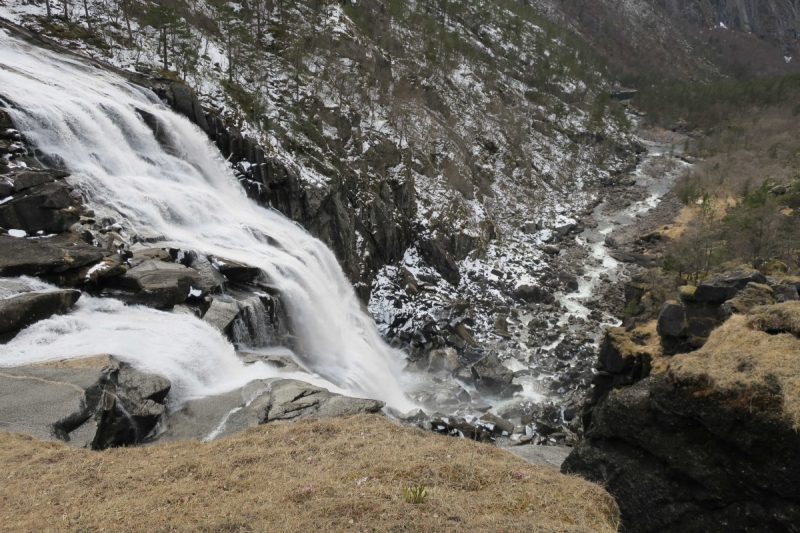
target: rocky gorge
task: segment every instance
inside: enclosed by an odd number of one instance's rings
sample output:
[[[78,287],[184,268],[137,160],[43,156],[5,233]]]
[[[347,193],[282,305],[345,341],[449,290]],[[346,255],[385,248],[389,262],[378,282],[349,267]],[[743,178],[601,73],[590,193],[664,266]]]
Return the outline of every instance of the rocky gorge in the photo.
[[[705,140],[699,132],[653,127],[631,102],[608,107],[610,86],[599,88],[602,113],[592,118],[582,107],[597,89],[550,90],[570,106],[546,117],[529,116],[538,149],[527,163],[509,160],[516,148],[510,137],[467,135],[455,118],[438,126],[456,133],[423,149],[410,141],[401,110],[381,124],[329,100],[318,86],[301,98],[297,77],[292,101],[305,138],[287,130],[266,135],[202,86],[163,72],[92,59],[69,48],[73,36],[51,40],[28,28],[2,21],[0,34],[0,429],[114,456],[159,455],[180,449],[228,451],[236,461],[220,490],[229,491],[263,455],[240,456],[250,438],[281,447],[281,473],[307,463],[325,473],[324,458],[378,442],[377,433],[415,442],[461,441],[408,460],[428,463],[363,471],[364,463],[338,475],[348,485],[380,484],[385,501],[414,503],[410,490],[493,491],[495,524],[537,523],[529,515],[546,509],[566,531],[791,531],[798,520],[796,410],[800,272],[793,263],[774,260],[757,269],[727,264],[691,276],[669,268],[667,254],[705,201],[684,198],[687,178],[704,160],[684,153]],[[548,471],[560,491],[556,505],[514,492],[540,475],[498,454],[503,450],[590,482]],[[331,511],[352,518],[336,527],[356,529],[361,516],[395,520],[393,511],[352,501]],[[280,498],[292,505],[331,500],[342,487],[321,489],[316,478]],[[374,76],[401,71],[378,46],[358,59]],[[793,185],[770,186],[766,193],[788,218]],[[540,98],[512,84],[494,89],[504,103]],[[431,115],[475,108],[456,97],[444,105],[428,94]],[[462,516],[437,505],[432,530],[446,530]],[[47,442],[37,453],[77,458],[81,452]],[[334,28],[347,43],[366,21]],[[562,492],[568,488],[592,501],[588,511]],[[448,452],[465,444],[473,458]],[[383,13],[377,4],[367,4],[366,14]],[[369,452],[383,457],[387,446],[381,444]],[[219,464],[203,466],[219,478]]]
[[[477,241],[453,240],[420,241],[416,246],[430,268],[400,267],[411,314],[391,319],[403,328],[388,327],[383,333],[410,354],[407,368],[421,377],[411,395],[429,414],[397,412],[402,419],[447,433],[466,433],[483,438],[512,437],[513,443],[576,443],[579,426],[580,396],[591,380],[591,337],[582,331],[570,332],[573,324],[557,319],[563,308],[554,295],[557,291],[577,289],[577,272],[563,271],[551,276],[549,262],[570,262],[569,256],[559,259],[561,247],[574,247],[573,237],[583,226],[572,222],[550,229],[539,223],[524,222],[518,230],[523,239],[544,238],[544,253],[542,285],[515,285],[513,268],[505,281],[503,272],[467,272],[466,294],[455,290],[461,275],[456,260],[464,260],[467,253],[480,254],[494,237],[493,230]],[[102,216],[83,206],[80,195],[66,183],[67,173],[60,171],[51,177],[70,199],[61,208],[72,217],[60,225],[28,224],[12,214],[18,203],[13,197],[6,207],[7,225],[32,236],[41,229],[48,241],[8,238],[4,242],[10,264],[4,267],[6,275],[34,275],[61,287],[77,287],[96,297],[111,297],[124,302],[196,316],[227,336],[239,349],[294,348],[291,320],[278,290],[264,279],[264,272],[254,266],[169,243],[165,236],[138,230],[134,236],[120,217]],[[298,182],[298,170],[265,156],[265,148],[227,126],[220,117],[205,111],[195,95],[180,83],[122,74],[125,78],[151,91],[176,112],[188,118],[204,132],[226,158],[249,197],[301,223],[329,245],[358,289],[371,280],[361,276],[394,259],[409,246],[408,239],[388,256],[377,249],[359,255],[379,262],[368,268],[348,268],[355,240],[352,213],[364,210],[339,196],[354,187],[349,183],[329,184],[313,198],[308,187]],[[47,174],[40,161],[50,161],[49,155],[20,145],[6,179],[11,190],[28,199],[19,172]],[[176,149],[157,117],[142,109],[135,111],[164,150]],[[395,211],[413,216],[414,189],[385,197],[401,203],[392,208],[369,202],[382,216]],[[247,363],[263,363],[279,369],[304,370],[282,355],[257,355]],[[398,241],[382,231],[410,226],[402,221],[387,224],[373,221],[369,232],[381,241]],[[556,340],[559,364],[544,354],[531,359],[527,352]],[[87,257],[49,268],[43,266],[59,256],[73,258],[80,249]],[[549,321],[560,329],[542,337],[536,331]],[[508,406],[499,414],[484,414],[499,402]],[[529,324],[531,333],[523,338],[512,330]],[[599,324],[604,316],[599,310],[584,325]],[[431,381],[445,384],[435,396],[429,392]],[[11,27],[22,38],[36,43],[34,35]],[[536,403],[514,400],[521,393],[539,399]],[[486,282],[498,286],[500,297],[484,298],[493,291]],[[384,275],[379,274],[375,286],[380,299]],[[407,328],[410,323],[421,323],[419,331]],[[519,340],[527,344],[518,358]],[[520,369],[537,363],[536,372]],[[480,299],[464,305],[468,295]],[[554,401],[541,403],[540,399],[553,395]],[[7,131],[17,132],[9,122]]]

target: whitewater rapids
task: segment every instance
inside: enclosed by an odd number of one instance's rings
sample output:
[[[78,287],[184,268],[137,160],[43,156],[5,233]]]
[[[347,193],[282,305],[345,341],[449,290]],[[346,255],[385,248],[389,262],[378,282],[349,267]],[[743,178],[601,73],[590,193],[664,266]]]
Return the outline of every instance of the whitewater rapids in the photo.
[[[133,232],[165,236],[173,244],[259,267],[280,293],[291,320],[297,361],[305,368],[350,394],[379,399],[402,411],[413,407],[401,383],[403,355],[384,344],[371,318],[365,314],[333,254],[322,243],[278,213],[258,206],[246,194],[220,155],[200,129],[166,107],[151,91],[141,88],[108,71],[20,42],[0,29],[0,100],[4,101],[15,124],[31,144],[72,174],[68,181],[80,190],[98,217],[112,216]],[[83,296],[72,313],[37,323],[0,348],[0,367],[110,352],[144,370],[166,376],[174,385],[173,407],[185,400],[231,390],[252,380],[276,375],[265,365],[246,366],[236,357],[233,346],[212,328],[196,318]],[[156,117],[170,147],[165,151],[136,110],[140,109]]]

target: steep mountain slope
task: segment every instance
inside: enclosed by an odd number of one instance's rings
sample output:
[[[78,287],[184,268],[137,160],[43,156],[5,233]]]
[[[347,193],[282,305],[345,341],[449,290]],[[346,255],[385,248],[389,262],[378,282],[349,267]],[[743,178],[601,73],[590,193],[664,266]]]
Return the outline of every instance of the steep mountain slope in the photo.
[[[560,24],[572,27],[608,55],[612,63],[632,81],[643,76],[652,81],[662,77],[704,80],[732,76],[739,78],[768,75],[779,75],[797,71],[797,58],[791,59],[797,48],[797,10],[794,0],[763,2],[751,0],[575,0],[571,1],[539,0],[540,8]]]
[[[342,5],[313,2],[184,3],[88,2],[81,6],[61,4],[61,12],[8,0],[4,15],[122,69],[149,75],[148,85],[207,132],[228,158],[252,197],[294,219],[331,247],[385,334],[417,359],[436,348],[455,347],[464,360],[473,362],[488,355],[485,347],[526,362],[546,344],[566,342],[560,353],[568,358],[592,339],[569,333],[564,312],[552,304],[554,291],[573,290],[581,267],[572,259],[559,259],[558,240],[571,247],[569,236],[600,200],[598,185],[615,183],[636,164],[641,148],[631,135],[622,108],[608,99],[609,75],[591,46],[528,7],[512,2],[362,2]],[[532,331],[524,342],[510,333],[527,301],[543,304],[541,318],[555,325],[547,335]],[[561,368],[576,375],[566,385],[540,386],[569,393],[588,384],[589,361],[580,368]],[[196,105],[180,83],[189,84],[199,98]],[[604,316],[598,313],[588,323],[598,325]],[[462,389],[456,386],[446,393],[455,397]]]

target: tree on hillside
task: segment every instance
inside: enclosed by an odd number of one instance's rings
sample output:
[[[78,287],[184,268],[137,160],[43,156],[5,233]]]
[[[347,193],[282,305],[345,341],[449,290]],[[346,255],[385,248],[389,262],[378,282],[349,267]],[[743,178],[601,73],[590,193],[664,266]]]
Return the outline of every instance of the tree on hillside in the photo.
[[[228,62],[228,82],[234,82],[241,67],[251,63],[253,49],[253,39],[248,31],[241,12],[230,4],[215,6],[218,24],[225,46],[225,50]]]
[[[142,22],[145,26],[153,27],[156,31],[160,33],[159,50],[161,54],[163,63],[163,69],[168,70],[168,51],[169,47],[168,42],[169,35],[178,27],[180,20],[172,7],[166,5],[152,4],[143,17]]]

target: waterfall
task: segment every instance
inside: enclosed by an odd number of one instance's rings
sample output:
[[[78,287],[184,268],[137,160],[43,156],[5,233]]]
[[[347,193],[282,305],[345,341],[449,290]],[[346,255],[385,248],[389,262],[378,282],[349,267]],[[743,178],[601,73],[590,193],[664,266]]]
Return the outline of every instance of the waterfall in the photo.
[[[291,344],[285,322],[285,318],[276,307],[280,306],[280,300],[274,299],[269,299],[272,311],[266,308],[260,297],[253,297],[239,304],[241,311],[234,321],[232,327],[232,339],[237,346],[256,348],[279,346],[290,348]]]
[[[110,72],[19,41],[0,29],[0,98],[5,102],[17,128],[37,150],[37,157],[71,171],[70,183],[80,190],[98,218],[115,219],[131,233],[162,236],[181,247],[259,267],[279,293],[291,322],[293,351],[305,367],[352,394],[380,399],[399,409],[412,408],[401,383],[402,356],[383,343],[371,318],[363,313],[354,292],[330,250],[288,219],[249,200],[229,168],[201,130],[166,107],[154,94]],[[265,377],[266,366],[245,367],[237,360],[232,345],[196,318],[117,304],[83,296],[75,313],[37,323],[0,349],[0,366],[111,352],[147,371],[157,372],[172,380],[183,399],[244,385],[249,380]],[[144,116],[158,120],[158,140],[144,121]]]

